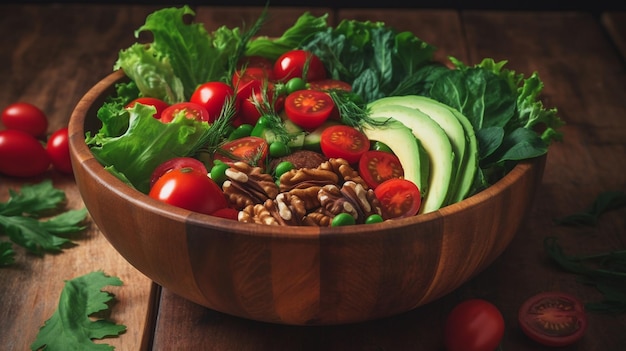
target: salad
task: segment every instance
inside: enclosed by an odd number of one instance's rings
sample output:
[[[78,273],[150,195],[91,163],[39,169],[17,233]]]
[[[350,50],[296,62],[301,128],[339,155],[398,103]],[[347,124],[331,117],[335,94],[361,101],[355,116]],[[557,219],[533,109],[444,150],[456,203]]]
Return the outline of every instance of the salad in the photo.
[[[472,67],[450,56],[448,66],[432,59],[436,48],[409,32],[399,32],[382,22],[344,20],[334,27],[328,24],[326,15],[317,17],[306,12],[278,38],[257,35],[267,17],[266,10],[249,29],[221,27],[209,33],[202,24],[186,20],[195,14],[189,6],[163,8],[149,15],[134,35],[149,31],[154,39],[150,44],[138,43],[120,51],[113,70],[123,70],[129,80],[116,84],[116,92],[99,108],[100,130],[86,133],[86,143],[102,166],[132,187],[159,200],[191,210],[246,222],[282,225],[337,225],[371,223],[433,211],[472,196],[504,176],[518,161],[544,155],[551,143],[562,138],[559,129],[563,124],[554,108],[545,108],[539,98],[543,84],[535,72],[529,78],[505,68],[506,63],[487,58]]]

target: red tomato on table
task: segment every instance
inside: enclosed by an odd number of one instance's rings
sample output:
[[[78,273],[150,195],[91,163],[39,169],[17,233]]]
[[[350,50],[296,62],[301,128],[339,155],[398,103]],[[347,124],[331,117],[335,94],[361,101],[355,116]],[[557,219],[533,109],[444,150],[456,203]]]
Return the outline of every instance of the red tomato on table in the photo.
[[[11,176],[18,177],[31,177],[44,173],[49,167],[51,162],[48,154],[42,143],[32,135],[20,130],[2,130],[0,133],[0,173]]]
[[[62,173],[69,174],[73,173],[69,148],[69,143],[68,128],[64,127],[59,129],[52,134],[47,141],[46,150],[54,168]]]
[[[364,153],[370,148],[370,140],[360,131],[352,127],[345,125],[332,125],[324,130],[320,137],[320,146],[324,155],[330,158],[342,158],[352,164],[356,164]]]
[[[444,335],[444,342],[447,351],[495,351],[503,338],[505,327],[503,316],[496,306],[486,300],[478,299],[470,299],[460,303],[451,311],[446,320]]]
[[[1,120],[6,129],[19,130],[36,137],[41,137],[46,134],[48,123],[47,117],[44,112],[35,105],[25,102],[16,102],[8,106],[2,111]]]
[[[174,169],[162,175],[154,184],[149,192],[149,196],[165,203],[192,211],[207,214],[211,214],[223,208],[227,207],[227,201],[222,191],[218,185],[205,174],[204,175],[190,168],[182,168],[178,169]]]

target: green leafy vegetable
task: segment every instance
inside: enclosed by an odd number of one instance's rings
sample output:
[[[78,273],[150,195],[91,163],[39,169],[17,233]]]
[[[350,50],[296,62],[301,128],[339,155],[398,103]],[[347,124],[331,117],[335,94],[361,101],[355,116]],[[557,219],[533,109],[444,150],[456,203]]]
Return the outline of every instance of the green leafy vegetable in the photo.
[[[6,234],[11,241],[25,248],[31,253],[38,255],[42,255],[47,252],[60,252],[64,246],[72,244],[71,240],[62,235],[78,232],[86,228],[80,223],[85,220],[87,213],[86,209],[72,210],[67,211],[45,220],[39,220],[41,216],[59,208],[60,204],[65,200],[65,193],[58,189],[54,188],[50,180],[46,180],[36,184],[23,186],[20,193],[9,189],[10,197],[8,201],[0,204],[0,234]],[[13,263],[13,251],[10,242],[2,242],[0,246],[0,267]]]
[[[581,256],[568,255],[564,253],[562,248],[557,244],[557,239],[553,237],[549,237],[544,240],[544,247],[551,259],[563,269],[571,273],[579,275],[582,283],[588,285],[593,286],[603,294],[602,301],[590,302],[586,304],[586,309],[602,312],[621,313],[626,312],[626,251],[617,251]]]
[[[626,193],[621,191],[606,191],[599,194],[590,206],[584,211],[559,218],[554,221],[558,224],[567,225],[581,225],[592,226],[596,225],[601,215],[609,211],[626,206]]]
[[[100,351],[113,350],[114,348],[107,344],[95,344],[91,339],[100,339],[112,336],[117,336],[126,330],[126,326],[116,324],[105,319],[94,319],[94,314],[108,309],[107,303],[115,296],[110,293],[101,290],[106,286],[121,286],[122,282],[119,278],[107,276],[102,271],[97,271],[66,281],[60,296],[57,309],[41,328],[36,339],[31,345],[31,350],[68,351]]]

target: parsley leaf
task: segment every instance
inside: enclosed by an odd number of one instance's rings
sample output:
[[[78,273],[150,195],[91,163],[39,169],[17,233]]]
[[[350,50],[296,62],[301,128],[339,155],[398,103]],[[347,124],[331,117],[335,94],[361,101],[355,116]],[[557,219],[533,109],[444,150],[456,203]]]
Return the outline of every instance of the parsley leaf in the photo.
[[[53,187],[51,180],[46,180],[36,184],[23,186],[20,192],[9,190],[10,197],[8,201],[0,204],[0,234],[6,234],[12,242],[23,247],[33,254],[42,255],[47,252],[60,252],[62,247],[72,243],[70,239],[59,235],[69,234],[80,231],[85,228],[81,223],[86,218],[87,212],[85,208],[77,210],[69,210],[46,220],[39,220],[41,216],[59,208],[66,198],[64,192]],[[0,246],[0,266],[6,266],[13,263],[14,253],[10,242],[2,242]]]
[[[592,226],[596,225],[600,216],[605,213],[618,208],[626,206],[626,193],[619,191],[606,191],[599,194],[591,205],[584,211],[559,218],[555,220],[557,224],[567,225]]]
[[[65,286],[60,297],[57,310],[45,323],[40,329],[36,339],[31,345],[31,350],[44,350],[53,351],[57,350],[70,351],[74,350],[89,351],[104,351],[115,349],[107,344],[95,344],[91,339],[100,339],[111,336],[117,336],[126,330],[126,326],[117,324],[105,319],[94,319],[94,314],[109,309],[107,304],[115,295],[101,290],[106,285],[121,286],[122,282],[119,278],[107,276],[102,271],[95,271],[65,282]]]

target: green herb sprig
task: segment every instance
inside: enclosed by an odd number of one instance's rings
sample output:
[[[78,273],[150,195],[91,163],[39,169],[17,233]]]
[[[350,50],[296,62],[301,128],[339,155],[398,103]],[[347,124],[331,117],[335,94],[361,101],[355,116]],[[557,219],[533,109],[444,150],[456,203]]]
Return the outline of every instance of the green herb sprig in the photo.
[[[626,193],[621,191],[606,191],[599,194],[590,206],[586,210],[559,218],[555,219],[555,223],[563,225],[584,226],[595,226],[597,223],[601,215],[607,212],[626,206]]]

